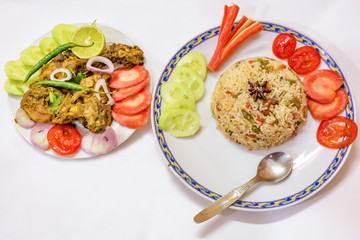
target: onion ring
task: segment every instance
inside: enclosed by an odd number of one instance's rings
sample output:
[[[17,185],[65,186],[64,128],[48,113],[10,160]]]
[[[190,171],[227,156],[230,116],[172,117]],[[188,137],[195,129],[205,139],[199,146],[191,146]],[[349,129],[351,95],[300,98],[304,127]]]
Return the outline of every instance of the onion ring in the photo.
[[[105,79],[100,79],[96,82],[95,87],[95,91],[99,91],[100,89],[100,87],[102,87],[104,92],[109,92],[108,89],[107,85],[105,81]],[[105,104],[110,105],[116,104],[114,100],[109,93],[106,93],[106,95],[108,99],[107,103]],[[99,101],[101,101],[100,95],[99,93],[95,93],[95,94]]]
[[[27,129],[32,128],[35,124],[36,123],[32,120],[30,118],[25,111],[21,108],[20,108],[16,111],[15,118],[16,122],[22,127]]]
[[[55,69],[50,76],[50,80],[67,81],[71,79],[72,77],[71,71],[69,69],[65,68],[57,68],[59,69]],[[61,72],[66,74],[66,77],[61,79],[56,78],[55,75]]]
[[[47,133],[49,130],[51,128],[55,125],[53,124],[39,123],[38,121],[32,129],[30,135],[30,140],[33,145],[39,149],[44,151],[48,149],[49,148],[49,144],[47,138]]]
[[[114,149],[117,144],[117,137],[116,133],[112,127],[108,126],[107,126],[105,131],[103,133],[99,134],[95,134],[91,132],[89,132],[85,135],[83,136],[81,146],[83,150],[87,153],[91,155],[100,155],[108,153]]]
[[[111,74],[114,70],[114,64],[107,58],[100,56],[90,58],[87,62],[86,67],[88,71]],[[95,62],[99,62],[105,64],[107,67],[107,69],[103,69],[97,68],[92,66],[93,62],[94,64]]]

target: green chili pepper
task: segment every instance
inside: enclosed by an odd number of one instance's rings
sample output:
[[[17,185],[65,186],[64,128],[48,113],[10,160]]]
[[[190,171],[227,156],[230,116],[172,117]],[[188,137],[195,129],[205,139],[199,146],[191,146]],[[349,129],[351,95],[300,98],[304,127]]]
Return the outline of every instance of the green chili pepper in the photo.
[[[300,108],[301,107],[301,103],[298,98],[294,97],[292,100],[292,101],[297,108]]]
[[[62,52],[74,47],[89,47],[93,45],[95,43],[93,43],[89,45],[81,45],[70,42],[66,43],[57,47],[52,51],[45,56],[30,70],[25,79],[24,82],[27,82],[32,75],[45,64],[47,63],[56,56]]]
[[[254,133],[258,133],[260,129],[255,125],[253,125],[252,128],[252,130]]]
[[[254,123],[254,120],[250,113],[249,114],[246,110],[242,109],[241,110],[243,117],[251,123]]]
[[[51,80],[47,81],[40,81],[35,84],[36,85],[46,85],[54,87],[60,87],[69,89],[77,91],[84,91],[92,93],[111,94],[112,94],[118,91],[111,92],[107,92],[95,91],[85,86],[75,83],[71,82],[59,81],[54,80]]]
[[[290,83],[290,85],[292,85],[296,83],[296,80],[288,79],[284,79]]]

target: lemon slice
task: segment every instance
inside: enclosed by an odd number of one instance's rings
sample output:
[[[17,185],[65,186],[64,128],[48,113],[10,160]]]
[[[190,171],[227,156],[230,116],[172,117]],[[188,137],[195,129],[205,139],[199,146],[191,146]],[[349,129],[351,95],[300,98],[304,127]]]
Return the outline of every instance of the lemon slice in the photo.
[[[89,45],[93,43],[94,44],[90,47],[76,47],[72,48],[72,52],[78,57],[82,59],[88,59],[97,55],[101,54],[104,49],[106,44],[104,35],[103,34],[100,29],[94,26],[90,25],[86,25],[79,28],[77,30],[74,34],[72,41],[74,43],[82,45]]]

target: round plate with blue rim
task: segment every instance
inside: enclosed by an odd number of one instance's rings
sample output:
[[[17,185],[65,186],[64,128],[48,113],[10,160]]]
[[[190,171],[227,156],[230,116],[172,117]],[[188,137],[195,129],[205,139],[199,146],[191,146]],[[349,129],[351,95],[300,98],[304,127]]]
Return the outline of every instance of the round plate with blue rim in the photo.
[[[289,153],[294,158],[294,166],[291,175],[284,181],[277,183],[263,183],[259,184],[249,191],[243,198],[231,206],[235,209],[253,211],[274,210],[294,205],[312,196],[325,186],[339,171],[348,156],[351,146],[341,149],[331,149],[321,146],[316,139],[316,132],[320,122],[312,118],[309,112],[307,122],[301,129],[298,134],[279,146],[264,150],[249,151],[247,148],[225,138],[220,131],[216,129],[216,122],[211,113],[210,106],[210,97],[216,83],[222,73],[235,62],[249,57],[264,56],[276,59],[272,52],[272,42],[277,35],[284,32],[292,33],[297,38],[297,47],[304,45],[312,46],[320,53],[322,60],[319,69],[331,69],[339,73],[344,79],[343,87],[349,95],[349,103],[342,115],[354,120],[355,112],[348,78],[333,57],[326,51],[324,47],[306,35],[287,27],[263,21],[264,30],[243,43],[229,59],[221,66],[217,72],[208,72],[205,82],[205,96],[197,102],[197,109],[200,115],[200,130],[193,136],[185,138],[176,138],[158,128],[158,124],[161,113],[161,85],[170,79],[173,70],[181,58],[190,52],[201,52],[209,60],[214,52],[220,27],[213,28],[195,37],[178,50],[166,66],[159,80],[155,85],[152,106],[152,127],[163,156],[172,172],[189,188],[210,201],[214,201],[234,188],[241,185],[255,176],[258,163],[269,152],[282,151]]]
[[[119,43],[126,44],[132,46],[136,44],[124,34],[121,32],[111,27],[103,25],[97,24],[96,25],[103,33],[106,38],[107,42]],[[117,147],[128,139],[136,130],[125,127],[119,124],[114,120],[111,125],[115,132],[117,137],[117,142],[116,147]],[[95,157],[96,156],[91,155],[80,149],[73,154],[63,156],[57,154],[50,148],[45,151],[38,150],[46,154],[53,155],[60,157],[73,158],[82,159],[86,158]],[[14,119],[17,110],[18,110],[22,96],[9,95],[8,100],[10,113]],[[30,137],[31,129],[26,129],[15,123],[19,131],[27,141],[31,144]],[[89,130],[85,128],[77,121],[75,121],[76,127],[79,132],[83,136],[89,132]],[[31,44],[31,46],[38,45],[41,40],[45,37],[50,37],[52,32],[48,32],[40,37]],[[79,27],[86,25],[90,25],[90,23],[75,23],[74,26]],[[146,60],[146,56],[144,65],[147,70],[150,71],[150,67]],[[152,84],[150,80],[150,84],[146,86],[150,91],[152,88]]]

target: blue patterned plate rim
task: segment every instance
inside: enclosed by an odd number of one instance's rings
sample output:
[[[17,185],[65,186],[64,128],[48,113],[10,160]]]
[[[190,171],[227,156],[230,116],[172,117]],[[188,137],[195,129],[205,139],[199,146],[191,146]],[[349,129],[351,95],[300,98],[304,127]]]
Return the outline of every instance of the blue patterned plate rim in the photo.
[[[202,33],[191,40],[182,47],[171,59],[165,68],[154,90],[154,95],[152,105],[152,118],[153,128],[158,143],[167,161],[173,170],[180,178],[184,180],[189,187],[211,200],[216,200],[222,196],[208,189],[197,182],[183,170],[176,160],[167,144],[162,130],[158,128],[158,122],[160,114],[161,102],[160,87],[162,83],[168,81],[172,71],[176,66],[180,59],[198,45],[219,34],[220,26],[218,26]],[[344,148],[338,150],[330,164],[320,177],[311,184],[302,190],[290,196],[279,199],[269,201],[259,202],[244,201],[240,200],[233,204],[231,208],[247,210],[271,210],[286,207],[301,202],[326,185],[336,174],[344,162],[350,150],[352,145],[348,147]],[[262,22],[264,29],[262,30],[277,33],[281,33],[286,32],[294,35],[297,41],[305,45],[313,46],[320,54],[322,59],[329,68],[339,73],[344,80],[343,88],[345,89],[349,97],[349,103],[345,110],[345,116],[355,121],[355,111],[349,86],[343,73],[338,65],[330,54],[326,51],[319,44],[303,34],[295,30],[278,24],[267,22]]]

